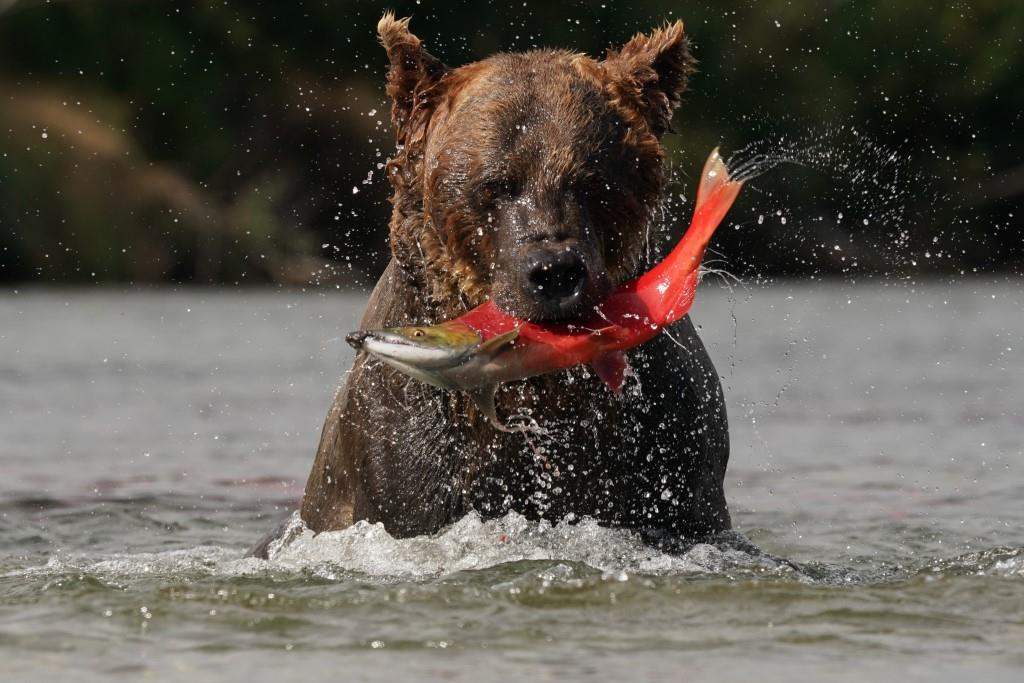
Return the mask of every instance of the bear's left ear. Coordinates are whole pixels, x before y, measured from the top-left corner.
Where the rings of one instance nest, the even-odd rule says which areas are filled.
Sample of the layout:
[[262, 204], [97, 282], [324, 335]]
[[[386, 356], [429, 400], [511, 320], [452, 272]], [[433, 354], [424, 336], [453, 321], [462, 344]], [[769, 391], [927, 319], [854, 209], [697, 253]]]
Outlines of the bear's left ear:
[[603, 63], [608, 79], [607, 89], [614, 102], [641, 114], [653, 134], [660, 138], [664, 133], [672, 131], [671, 119], [695, 67], [695, 60], [691, 54], [683, 23], [678, 20], [648, 34], [637, 34], [618, 51], [609, 50]]

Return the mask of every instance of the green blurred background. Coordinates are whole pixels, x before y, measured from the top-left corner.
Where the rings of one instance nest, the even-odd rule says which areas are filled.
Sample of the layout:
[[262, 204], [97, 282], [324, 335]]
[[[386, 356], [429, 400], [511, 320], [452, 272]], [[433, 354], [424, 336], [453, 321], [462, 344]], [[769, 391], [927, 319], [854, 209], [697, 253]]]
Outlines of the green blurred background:
[[[162, 282], [367, 286], [385, 261], [388, 188], [380, 168], [394, 148], [382, 86], [386, 62], [373, 30], [384, 8], [413, 17], [412, 28], [438, 57], [455, 66], [500, 51], [545, 46], [569, 47], [595, 55], [668, 18], [683, 17], [701, 65], [667, 141], [676, 175], [673, 196], [692, 195], [691, 177], [710, 147], [720, 143], [725, 149], [815, 146], [802, 166], [782, 167], [755, 182], [732, 217], [740, 224], [715, 238], [725, 268], [741, 274], [903, 274], [1022, 270], [1024, 242], [1019, 205], [1024, 192], [1024, 4], [1017, 0], [934, 3], [918, 0], [679, 2], [660, 0], [578, 2], [372, 2], [333, 0], [275, 2], [120, 0], [0, 0], [0, 281], [37, 283]], [[684, 222], [686, 206], [676, 201], [664, 219], [667, 231]]]

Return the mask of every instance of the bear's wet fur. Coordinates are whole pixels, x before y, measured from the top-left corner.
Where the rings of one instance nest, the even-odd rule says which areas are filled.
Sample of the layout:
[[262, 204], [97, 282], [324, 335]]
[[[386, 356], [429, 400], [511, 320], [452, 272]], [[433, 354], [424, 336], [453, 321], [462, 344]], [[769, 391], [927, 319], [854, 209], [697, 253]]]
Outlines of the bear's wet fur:
[[[505, 53], [456, 68], [447, 67], [410, 32], [408, 22], [386, 14], [377, 29], [391, 64], [386, 83], [398, 148], [386, 171], [394, 190], [390, 227], [391, 261], [371, 295], [361, 326], [367, 328], [434, 323], [453, 318], [491, 297], [510, 313], [531, 320], [571, 319], [644, 267], [645, 242], [665, 185], [663, 138], [695, 64], [680, 21], [637, 36], [600, 60], [560, 49]], [[382, 523], [394, 537], [432, 533], [472, 511], [489, 518], [515, 511], [535, 520], [590, 519], [640, 532], [651, 539], [698, 539], [729, 529], [730, 520], [722, 486], [728, 458], [727, 416], [718, 374], [688, 317], [654, 340], [628, 353], [635, 377], [623, 396], [615, 396], [584, 367], [506, 385], [498, 390], [499, 415], [530, 414], [551, 431], [543, 440], [493, 430], [466, 396], [425, 386], [360, 353], [331, 405], [301, 505], [301, 518], [315, 532], [343, 529], [359, 519]], [[531, 281], [531, 263], [553, 249], [573, 253], [578, 288], [553, 301]]]

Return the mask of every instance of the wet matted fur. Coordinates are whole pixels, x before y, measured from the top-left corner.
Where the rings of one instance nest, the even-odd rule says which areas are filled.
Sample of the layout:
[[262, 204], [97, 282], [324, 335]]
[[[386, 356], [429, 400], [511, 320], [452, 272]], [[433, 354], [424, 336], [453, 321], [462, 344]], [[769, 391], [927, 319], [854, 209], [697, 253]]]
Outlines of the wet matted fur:
[[[370, 297], [361, 326], [368, 328], [439, 322], [493, 297], [504, 309], [529, 320], [550, 317], [522, 284], [523, 263], [538, 243], [570, 244], [588, 268], [582, 306], [590, 306], [641, 267], [644, 239], [665, 187], [662, 141], [694, 65], [680, 21], [638, 36], [600, 60], [560, 49], [500, 54], [453, 69], [428, 52], [404, 21], [387, 14], [377, 28], [390, 62], [387, 84], [398, 148], [386, 171], [394, 190], [390, 236], [392, 259]], [[659, 538], [700, 538], [731, 526], [722, 486], [728, 458], [727, 420], [719, 378], [688, 317], [664, 334], [628, 354], [635, 374], [623, 396], [616, 397], [584, 367], [506, 385], [497, 392], [500, 414], [531, 414], [551, 431], [543, 440], [495, 431], [464, 396], [424, 386], [360, 353], [334, 400], [302, 501], [301, 517], [315, 531], [341, 529], [360, 519], [383, 523], [393, 536], [432, 533], [473, 510], [488, 518], [514, 511], [536, 519], [592, 518]]]

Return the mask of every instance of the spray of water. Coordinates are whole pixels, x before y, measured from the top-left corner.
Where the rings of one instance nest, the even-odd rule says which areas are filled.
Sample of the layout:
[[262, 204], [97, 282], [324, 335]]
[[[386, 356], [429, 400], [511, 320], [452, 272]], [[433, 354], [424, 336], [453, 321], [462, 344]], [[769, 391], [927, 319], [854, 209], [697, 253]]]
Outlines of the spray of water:
[[[814, 172], [817, 176], [805, 181], [786, 178], [786, 189], [764, 190], [756, 184], [751, 189], [767, 194], [778, 205], [773, 213], [795, 239], [812, 239], [811, 258], [804, 262], [812, 271], [837, 266], [841, 272], [854, 273], [863, 267], [889, 274], [913, 270], [922, 258], [934, 257], [913, 240], [919, 226], [937, 223], [939, 211], [952, 209], [950, 199], [935, 191], [936, 183], [917, 169], [912, 154], [898, 147], [881, 144], [867, 137], [851, 124], [808, 129], [803, 135], [796, 137], [769, 135], [741, 147], [728, 158], [727, 164], [736, 178], [751, 181], [785, 165], [794, 165]], [[758, 218], [759, 225], [765, 221], [763, 215]]]

